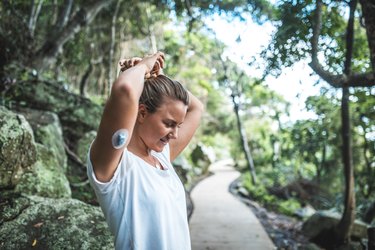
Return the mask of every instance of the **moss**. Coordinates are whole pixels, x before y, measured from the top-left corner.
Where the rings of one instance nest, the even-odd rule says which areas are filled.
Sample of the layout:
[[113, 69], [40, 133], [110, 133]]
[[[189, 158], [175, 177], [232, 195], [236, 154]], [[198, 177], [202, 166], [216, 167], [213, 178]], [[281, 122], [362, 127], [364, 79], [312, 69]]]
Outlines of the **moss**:
[[0, 107], [0, 188], [13, 188], [19, 181], [23, 173], [31, 167], [36, 161], [36, 149], [34, 139], [33, 132], [29, 124], [22, 115], [16, 114], [1, 106]]
[[43, 198], [35, 196], [30, 196], [30, 205], [15, 219], [11, 221], [3, 223], [0, 229], [0, 247], [3, 249], [29, 249], [33, 246], [38, 249], [113, 249], [113, 239], [107, 226], [101, 211], [99, 207], [95, 207], [73, 199], [57, 199]]
[[2, 191], [2, 194], [0, 198], [0, 225], [4, 222], [12, 220], [22, 213], [23, 210], [28, 207], [30, 203], [29, 199], [25, 197], [21, 197], [19, 193], [11, 192], [6, 192]]
[[65, 175], [64, 171], [65, 170], [61, 168], [60, 164], [52, 151], [48, 148], [40, 144], [37, 144], [38, 157], [38, 161], [34, 166], [33, 171], [27, 173], [22, 176], [22, 179], [16, 188], [17, 191], [28, 194], [34, 194], [46, 197], [59, 198], [67, 197], [71, 197], [71, 191], [68, 180]]
[[29, 109], [23, 109], [19, 110], [26, 118], [32, 127], [34, 133], [35, 141], [47, 147], [52, 153], [57, 160], [60, 167], [66, 171], [67, 163], [67, 158], [65, 153], [64, 144], [64, 140], [61, 125], [58, 116], [54, 113], [46, 111], [37, 110]]
[[289, 200], [285, 200], [278, 203], [278, 210], [284, 214], [291, 216], [295, 215], [295, 211], [301, 207], [300, 203], [297, 200], [293, 199], [287, 199]]

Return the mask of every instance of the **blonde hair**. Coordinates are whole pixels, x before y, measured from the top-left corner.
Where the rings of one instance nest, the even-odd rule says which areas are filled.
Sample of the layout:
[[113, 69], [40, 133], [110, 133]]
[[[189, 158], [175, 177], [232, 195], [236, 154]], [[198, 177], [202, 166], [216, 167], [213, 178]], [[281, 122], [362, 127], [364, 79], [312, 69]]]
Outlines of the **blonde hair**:
[[147, 107], [148, 112], [153, 113], [164, 103], [165, 98], [169, 98], [173, 100], [177, 100], [182, 102], [188, 106], [189, 102], [189, 96], [188, 92], [182, 85], [182, 84], [177, 81], [171, 79], [164, 75], [159, 75], [156, 77], [152, 77], [145, 80], [144, 84], [144, 88], [139, 101], [139, 104], [143, 104]]

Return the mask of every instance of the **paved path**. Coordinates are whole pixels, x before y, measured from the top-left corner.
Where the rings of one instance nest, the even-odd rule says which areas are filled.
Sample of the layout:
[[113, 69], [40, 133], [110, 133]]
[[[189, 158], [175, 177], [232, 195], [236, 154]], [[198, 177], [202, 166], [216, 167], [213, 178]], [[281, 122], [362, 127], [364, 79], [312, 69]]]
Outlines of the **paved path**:
[[250, 209], [236, 198], [228, 191], [230, 183], [241, 175], [226, 161], [222, 161], [211, 165], [210, 170], [215, 174], [200, 182], [193, 190], [191, 194], [194, 206], [193, 214], [190, 220], [190, 228], [192, 244], [192, 250], [247, 250], [251, 249], [258, 250], [267, 250], [276, 249], [262, 226]]

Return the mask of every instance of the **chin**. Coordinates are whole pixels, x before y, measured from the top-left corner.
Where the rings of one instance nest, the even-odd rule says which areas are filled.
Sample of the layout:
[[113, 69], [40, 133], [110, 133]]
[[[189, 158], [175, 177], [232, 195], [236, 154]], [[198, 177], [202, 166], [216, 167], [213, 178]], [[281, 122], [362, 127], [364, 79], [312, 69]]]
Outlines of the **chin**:
[[159, 153], [163, 151], [165, 146], [167, 145], [164, 144], [160, 144], [156, 145], [153, 149], [154, 151]]

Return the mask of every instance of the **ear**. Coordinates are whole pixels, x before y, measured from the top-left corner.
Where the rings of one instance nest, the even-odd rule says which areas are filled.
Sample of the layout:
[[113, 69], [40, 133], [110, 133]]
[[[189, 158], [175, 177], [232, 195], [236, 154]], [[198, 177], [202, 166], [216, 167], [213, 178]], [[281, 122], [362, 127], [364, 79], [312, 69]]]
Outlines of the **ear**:
[[146, 106], [144, 104], [140, 104], [138, 110], [138, 115], [137, 119], [139, 123], [143, 123], [144, 122], [146, 117], [148, 113]]

